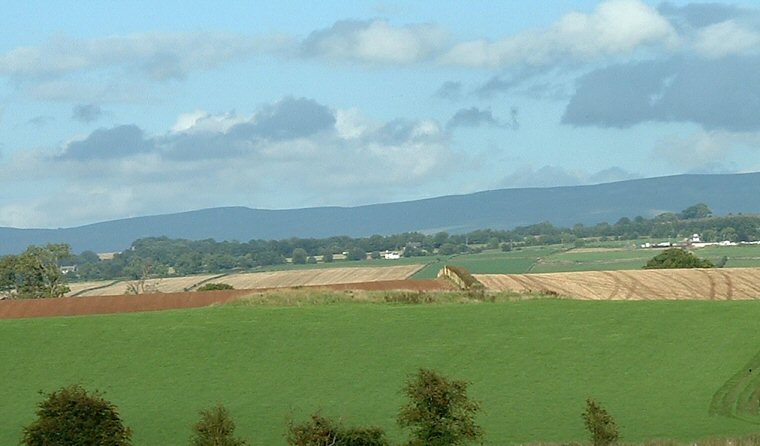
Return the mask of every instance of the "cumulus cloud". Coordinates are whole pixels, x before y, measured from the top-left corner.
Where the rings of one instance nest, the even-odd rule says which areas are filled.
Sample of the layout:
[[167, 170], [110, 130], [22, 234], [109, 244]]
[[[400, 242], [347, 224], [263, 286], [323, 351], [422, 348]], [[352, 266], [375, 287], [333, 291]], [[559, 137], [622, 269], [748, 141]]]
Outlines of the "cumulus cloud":
[[511, 108], [511, 120], [508, 122], [503, 122], [495, 118], [491, 110], [487, 109], [480, 109], [476, 107], [459, 109], [449, 120], [446, 125], [447, 128], [452, 129], [459, 127], [477, 127], [482, 125], [508, 129], [517, 129], [519, 126], [517, 118], [518, 112], [517, 108]]
[[286, 98], [276, 103], [265, 107], [256, 114], [251, 122], [239, 124], [230, 129], [230, 133], [237, 136], [250, 138], [257, 137], [276, 140], [291, 139], [302, 137], [307, 137], [321, 131], [333, 128], [335, 123], [334, 113], [329, 108], [322, 105], [313, 100], [302, 98]]
[[312, 32], [301, 44], [301, 54], [308, 57], [318, 57], [336, 61], [343, 61], [376, 64], [408, 64], [427, 59], [444, 45], [447, 39], [446, 32], [437, 26], [424, 24], [403, 26], [394, 26], [383, 20], [362, 21], [354, 20], [338, 21], [329, 28]]
[[730, 170], [736, 171], [738, 166], [730, 166], [726, 164], [731, 155], [743, 150], [756, 153], [757, 148], [760, 144], [760, 133], [752, 132], [735, 132], [720, 130], [705, 131], [700, 130], [689, 135], [674, 135], [664, 138], [658, 142], [652, 153], [652, 158], [659, 161], [664, 161], [679, 169], [692, 172], [712, 173], [723, 172]]
[[535, 169], [529, 166], [518, 169], [502, 180], [502, 187], [512, 187], [516, 188], [527, 187], [544, 187], [573, 186], [589, 184], [595, 184], [620, 181], [638, 178], [640, 176], [615, 166], [595, 173], [591, 173], [581, 170], [571, 170], [561, 167], [548, 165]]
[[442, 84], [436, 91], [434, 95], [439, 98], [444, 99], [455, 100], [459, 99], [462, 95], [463, 90], [463, 86], [462, 82], [456, 81], [447, 81]]
[[0, 75], [9, 76], [18, 80], [48, 78], [96, 69], [120, 67], [128, 71], [138, 72], [156, 80], [183, 78], [192, 70], [213, 68], [256, 52], [273, 49], [286, 44], [286, 39], [277, 37], [255, 38], [232, 34], [214, 33], [142, 33], [138, 34], [87, 39], [76, 39], [60, 35], [37, 47], [20, 47], [0, 55]]
[[728, 20], [720, 23], [709, 25], [700, 31], [694, 43], [694, 47], [698, 53], [713, 59], [731, 55], [741, 54], [760, 47], [760, 32], [746, 27], [732, 20]]
[[718, 3], [691, 3], [680, 6], [675, 5], [670, 2], [663, 2], [658, 7], [658, 11], [672, 23], [680, 28], [701, 28], [733, 19], [742, 16], [746, 16], [748, 11], [735, 5]]
[[155, 146], [152, 140], [145, 137], [142, 130], [135, 125], [123, 125], [108, 129], [98, 129], [82, 140], [78, 140], [68, 143], [58, 158], [64, 160], [76, 160], [83, 161], [95, 159], [109, 159], [124, 158], [129, 156], [154, 150]]
[[[455, 155], [449, 146], [448, 135], [436, 121], [401, 119], [377, 122], [365, 117], [356, 109], [336, 110], [309, 99], [287, 97], [244, 116], [230, 112], [217, 114], [196, 111], [179, 117], [174, 127], [161, 134], [149, 135], [133, 124], [98, 130], [64, 145], [57, 154], [24, 152], [11, 161], [15, 167], [12, 171], [0, 170], [0, 184], [10, 184], [33, 173], [38, 180], [59, 185], [55, 209], [72, 209], [64, 214], [39, 216], [51, 202], [47, 199], [28, 199], [26, 207], [14, 211], [16, 224], [27, 218], [44, 224], [55, 220], [57, 225], [154, 212], [157, 208], [165, 212], [231, 204], [264, 207], [292, 207], [302, 205], [350, 205], [389, 199], [398, 195], [404, 198], [418, 197], [418, 187], [441, 177], [466, 161]], [[77, 207], [69, 196], [83, 202]]]
[[82, 122], [87, 123], [95, 121], [99, 119], [103, 115], [103, 111], [98, 105], [92, 104], [80, 104], [75, 106], [72, 110], [72, 119]]
[[32, 118], [27, 121], [27, 124], [29, 124], [39, 128], [46, 126], [49, 123], [55, 120], [55, 118], [51, 116], [41, 115], [42, 116], [37, 116]]
[[593, 71], [579, 79], [576, 91], [566, 107], [562, 122], [578, 126], [625, 127], [648, 121], [671, 122], [693, 122], [707, 129], [722, 129], [736, 131], [760, 130], [760, 78], [754, 74], [760, 70], [760, 56], [729, 56], [716, 63], [709, 60], [697, 58], [677, 58], [666, 60], [613, 65]]
[[441, 61], [448, 64], [481, 67], [500, 67], [524, 64], [537, 66], [553, 64], [565, 60], [578, 60], [583, 61], [601, 57], [631, 54], [638, 49], [649, 46], [674, 47], [679, 39], [676, 31], [666, 19], [654, 9], [639, 0], [608, 0], [603, 2], [590, 14], [575, 12], [565, 15], [556, 23], [546, 29], [536, 29], [495, 41], [479, 40], [459, 43], [442, 56]]

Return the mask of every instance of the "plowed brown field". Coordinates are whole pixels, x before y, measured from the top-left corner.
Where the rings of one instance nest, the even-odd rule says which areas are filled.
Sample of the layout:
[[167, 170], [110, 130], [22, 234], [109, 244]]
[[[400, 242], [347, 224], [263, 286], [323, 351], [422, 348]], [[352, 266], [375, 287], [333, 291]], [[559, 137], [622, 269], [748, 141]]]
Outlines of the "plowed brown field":
[[[401, 290], [424, 291], [451, 290], [452, 286], [447, 280], [404, 280], [420, 269], [422, 265], [373, 268], [339, 268], [316, 270], [288, 271], [231, 275], [223, 277], [209, 276], [195, 276], [186, 278], [164, 279], [155, 283], [160, 291], [162, 286], [168, 292], [134, 295], [123, 295], [127, 284], [121, 283], [81, 292], [88, 287], [109, 285], [109, 282], [92, 283], [78, 287], [79, 296], [49, 299], [0, 300], [0, 319], [83, 315], [147, 311], [199, 307], [226, 302], [235, 298], [250, 295], [254, 292], [271, 291], [288, 287], [327, 288], [338, 290], [359, 290], [378, 291]], [[185, 289], [209, 278], [236, 286], [236, 290], [204, 292], [171, 292], [170, 290]], [[106, 292], [118, 293], [115, 295], [102, 295]]]
[[580, 299], [599, 300], [685, 299], [708, 300], [760, 299], [760, 268], [737, 268], [733, 269], [673, 269], [556, 273], [502, 275], [486, 274], [474, 276], [490, 290], [497, 291], [532, 292], [548, 293]]

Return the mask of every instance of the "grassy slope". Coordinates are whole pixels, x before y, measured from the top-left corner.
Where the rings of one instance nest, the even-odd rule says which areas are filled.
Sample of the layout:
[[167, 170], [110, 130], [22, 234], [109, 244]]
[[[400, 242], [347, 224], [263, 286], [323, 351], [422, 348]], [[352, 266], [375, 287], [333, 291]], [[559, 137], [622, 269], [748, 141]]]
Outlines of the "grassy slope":
[[757, 430], [756, 425], [707, 414], [712, 395], [760, 349], [756, 328], [760, 307], [756, 302], [587, 302], [547, 300], [494, 304], [405, 306], [401, 305], [345, 304], [281, 308], [233, 306], [165, 312], [87, 317], [0, 321], [1, 361], [5, 385], [0, 388], [0, 444], [16, 444], [21, 426], [31, 421], [39, 390], [50, 391], [72, 382], [106, 391], [135, 432], [136, 445], [185, 444], [198, 410], [219, 400], [231, 410], [241, 433], [256, 445], [282, 445], [286, 416], [302, 418], [319, 409], [326, 415], [340, 417], [348, 424], [375, 424], [385, 427], [395, 440], [402, 437], [393, 420], [402, 401], [399, 390], [405, 376], [419, 367], [432, 367], [449, 376], [472, 381], [471, 395], [483, 403], [481, 421], [491, 445], [532, 441], [565, 441], [585, 439], [580, 415], [586, 396], [598, 398], [616, 418], [626, 441], [668, 437], [686, 441], [713, 435], [741, 434]]

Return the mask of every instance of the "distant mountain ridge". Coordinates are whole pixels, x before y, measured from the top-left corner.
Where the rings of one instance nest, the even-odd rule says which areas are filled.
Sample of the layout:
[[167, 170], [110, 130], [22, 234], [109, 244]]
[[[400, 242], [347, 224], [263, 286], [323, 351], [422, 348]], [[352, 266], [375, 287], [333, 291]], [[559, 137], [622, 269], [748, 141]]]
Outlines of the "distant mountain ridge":
[[682, 175], [632, 180], [594, 185], [539, 188], [503, 189], [401, 202], [349, 207], [322, 207], [282, 210], [266, 210], [241, 207], [224, 207], [162, 215], [128, 218], [63, 229], [34, 229], [0, 228], [0, 254], [19, 253], [29, 245], [64, 242], [70, 244], [75, 252], [90, 250], [97, 252], [121, 251], [129, 247], [134, 240], [152, 235], [195, 240], [205, 239], [247, 241], [252, 239], [319, 238], [340, 235], [359, 237], [377, 234], [384, 235], [414, 231], [427, 232], [447, 231], [457, 233], [486, 228], [503, 229], [548, 221], [558, 226], [568, 227], [578, 223], [590, 225], [606, 221], [614, 224], [620, 217], [651, 216], [668, 211], [677, 212], [699, 202], [706, 203], [717, 215], [760, 212], [760, 173], [709, 175]]

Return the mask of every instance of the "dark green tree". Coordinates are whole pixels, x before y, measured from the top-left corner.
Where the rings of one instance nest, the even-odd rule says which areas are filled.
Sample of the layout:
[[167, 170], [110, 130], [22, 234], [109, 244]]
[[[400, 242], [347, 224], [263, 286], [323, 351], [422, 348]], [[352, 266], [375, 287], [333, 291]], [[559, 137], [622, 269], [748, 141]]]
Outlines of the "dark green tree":
[[709, 260], [700, 258], [692, 253], [680, 248], [670, 248], [650, 259], [643, 268], [648, 269], [688, 268], [713, 268], [714, 264]]
[[124, 426], [116, 407], [97, 392], [89, 395], [81, 386], [73, 385], [49, 394], [38, 404], [37, 419], [23, 430], [22, 444], [29, 446], [126, 446], [131, 445], [131, 430]]
[[468, 383], [464, 381], [450, 380], [431, 370], [421, 369], [409, 378], [402, 389], [409, 401], [401, 408], [398, 419], [400, 425], [411, 430], [412, 437], [406, 444], [410, 446], [439, 446], [462, 445], [483, 439], [483, 431], [475, 422], [475, 416], [480, 408], [479, 404], [468, 397], [467, 392]]
[[366, 251], [358, 247], [352, 247], [348, 252], [346, 259], [352, 261], [364, 260], [367, 258]]
[[616, 443], [619, 438], [619, 431], [617, 426], [610, 414], [597, 402], [590, 398], [586, 400], [586, 407], [582, 415], [586, 428], [590, 433], [592, 442], [594, 446], [607, 446]]
[[308, 255], [306, 250], [302, 248], [295, 248], [292, 253], [292, 263], [295, 264], [306, 264]]
[[706, 218], [712, 216], [712, 212], [706, 204], [702, 203], [698, 203], [685, 209], [678, 214], [679, 218], [686, 220], [695, 219]]
[[214, 405], [214, 407], [200, 411], [200, 420], [193, 427], [193, 433], [190, 440], [191, 446], [243, 446], [247, 444], [245, 441], [234, 436], [235, 424], [231, 416], [226, 408], [220, 404]]

